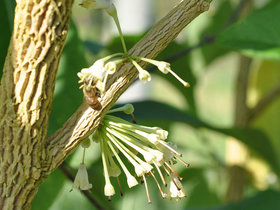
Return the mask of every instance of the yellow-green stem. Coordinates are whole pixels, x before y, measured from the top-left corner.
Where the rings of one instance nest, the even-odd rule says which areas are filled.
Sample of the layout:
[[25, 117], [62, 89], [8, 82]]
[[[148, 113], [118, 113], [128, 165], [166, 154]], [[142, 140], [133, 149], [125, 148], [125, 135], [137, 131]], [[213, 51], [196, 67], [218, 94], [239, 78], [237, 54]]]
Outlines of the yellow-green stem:
[[126, 46], [122, 32], [119, 21], [117, 15], [114, 15], [112, 16], [114, 20], [118, 30], [120, 37], [122, 45], [124, 52], [125, 55], [127, 55], [127, 50]]

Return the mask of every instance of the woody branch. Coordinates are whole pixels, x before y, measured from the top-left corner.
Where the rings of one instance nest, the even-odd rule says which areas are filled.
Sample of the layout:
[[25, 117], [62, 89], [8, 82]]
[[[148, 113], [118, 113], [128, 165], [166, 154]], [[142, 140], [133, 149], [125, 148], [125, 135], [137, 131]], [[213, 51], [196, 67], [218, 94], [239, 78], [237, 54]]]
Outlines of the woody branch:
[[[114, 75], [107, 81], [107, 90], [101, 98], [100, 103], [101, 101], [102, 108], [98, 111], [92, 109], [84, 102], [72, 116], [68, 120], [63, 126], [47, 139], [47, 150], [52, 162], [49, 171], [50, 173], [52, 171], [60, 165], [66, 157], [74, 151], [82, 140], [89, 136], [98, 126], [103, 117], [108, 110], [135, 79], [137, 76], [137, 72], [133, 65], [128, 61], [120, 66]], [[173, 9], [152, 28], [128, 53], [129, 55], [142, 57], [153, 58], [157, 56], [171, 41], [175, 39], [182, 29], [201, 13], [208, 10], [211, 0], [184, 0]], [[140, 63], [143, 68], [146, 63]]]

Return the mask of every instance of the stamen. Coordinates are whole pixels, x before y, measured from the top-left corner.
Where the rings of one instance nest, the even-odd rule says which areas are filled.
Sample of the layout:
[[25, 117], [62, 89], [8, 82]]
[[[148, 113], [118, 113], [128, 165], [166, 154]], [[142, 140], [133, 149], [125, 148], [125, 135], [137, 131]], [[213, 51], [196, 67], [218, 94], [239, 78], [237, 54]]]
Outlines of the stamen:
[[168, 171], [164, 165], [160, 166], [162, 167], [168, 176], [170, 176], [170, 172]]
[[123, 196], [121, 185], [118, 177], [116, 177], [118, 184], [120, 192], [120, 196]]
[[168, 71], [180, 82], [186, 87], [190, 87], [190, 84], [182, 79], [174, 72], [170, 69]]
[[133, 119], [133, 123], [136, 124], [137, 123], [135, 117], [133, 113], [131, 113], [131, 115]]
[[166, 183], [162, 173], [160, 169], [154, 160], [153, 162], [159, 174], [163, 184], [166, 188], [167, 184], [168, 183]]
[[191, 164], [186, 163], [184, 160], [179, 157], [174, 157], [177, 159], [183, 164], [187, 167], [191, 166], [189, 165]]
[[153, 168], [149, 163], [145, 162], [142, 160], [130, 150], [122, 144], [119, 141], [119, 145], [133, 158], [145, 169], [145, 173], [148, 173]]
[[140, 183], [143, 184], [144, 182], [142, 177], [139, 177]]
[[[120, 125], [116, 125], [119, 123], [109, 122], [109, 126], [113, 129], [119, 132], [120, 133], [125, 134], [126, 137], [128, 134], [135, 138], [131, 138], [130, 136], [129, 140], [134, 139], [135, 139], [136, 137], [137, 141], [133, 141], [134, 143], [139, 145], [139, 140], [143, 141], [144, 142], [148, 145], [153, 146], [153, 145], [149, 139], [149, 138], [148, 134], [139, 130], [127, 127], [122, 126], [121, 122]], [[140, 144], [142, 148], [144, 146], [145, 146], [144, 144]]]
[[183, 179], [183, 178], [179, 176], [177, 172], [166, 162], [165, 163], [170, 170], [177, 176], [180, 181]]
[[173, 153], [181, 157], [182, 157], [182, 154], [178, 152], [167, 144], [167, 143], [161, 140], [159, 141], [158, 142], [169, 150]]
[[[144, 132], [157, 134], [156, 129], [155, 127], [151, 128], [151, 127], [141, 125], [133, 124], [122, 119], [114, 116], [107, 115], [106, 114], [105, 119], [109, 119], [111, 121], [109, 122], [110, 124], [112, 123], [116, 126], [120, 127], [124, 127], [133, 131], [135, 130], [135, 128]], [[111, 110], [107, 112], [107, 113], [111, 113]]]
[[152, 203], [150, 199], [148, 188], [146, 179], [144, 175], [142, 176], [144, 181], [146, 193], [149, 205], [150, 204]]
[[107, 126], [106, 130], [110, 133], [115, 136], [127, 145], [139, 152], [143, 155], [145, 159], [148, 163], [154, 159], [155, 157], [152, 153], [145, 151], [148, 150], [148, 147], [143, 144], [140, 143], [135, 140], [134, 139], [133, 137], [129, 137], [126, 135], [122, 133], [118, 132], [114, 129], [108, 128]]
[[123, 135], [118, 132], [114, 132], [116, 131], [107, 127], [107, 129], [110, 133], [118, 138], [123, 141], [123, 142], [131, 147], [137, 151], [144, 155], [144, 154], [148, 153], [146, 151], [139, 147], [142, 146], [139, 142], [133, 142], [133, 143], [130, 141], [128, 141], [133, 139], [131, 138], [127, 138], [127, 136]]
[[[122, 147], [123, 146], [125, 148], [114, 136], [107, 132], [106, 133], [107, 136], [114, 144], [123, 154], [133, 165], [135, 168], [136, 173], [138, 173], [137, 176], [142, 176], [144, 172], [144, 171], [140, 165], [140, 164], [137, 163], [135, 159], [128, 154]], [[108, 131], [108, 128], [107, 129]]]
[[[162, 197], [164, 200], [166, 198], [166, 194], [164, 193], [163, 192], [161, 188], [159, 183], [156, 178], [153, 171], [149, 172], [149, 173], [154, 179], [158, 187]], [[166, 184], [165, 188], [167, 186]]]
[[174, 184], [176, 187], [179, 192], [182, 188], [179, 186], [178, 185], [174, 178], [174, 177], [171, 176], [171, 179]]
[[[121, 166], [127, 178], [127, 181], [128, 185], [130, 188], [138, 184], [138, 183], [133, 180], [132, 180], [128, 178], [133, 177], [128, 170], [120, 158], [115, 149], [109, 140], [108, 143], [108, 144], [110, 148], [114, 154], [116, 158]], [[135, 182], [132, 182], [133, 181]]]

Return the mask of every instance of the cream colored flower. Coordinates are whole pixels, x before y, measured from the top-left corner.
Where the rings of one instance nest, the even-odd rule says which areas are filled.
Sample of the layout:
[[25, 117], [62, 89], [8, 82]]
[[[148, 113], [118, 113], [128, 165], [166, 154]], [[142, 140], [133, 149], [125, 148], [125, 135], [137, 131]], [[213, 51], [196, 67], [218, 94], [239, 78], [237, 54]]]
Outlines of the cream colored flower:
[[170, 63], [168, 63], [164, 61], [160, 61], [143, 57], [131, 56], [131, 59], [137, 59], [154, 65], [163, 73], [165, 74], [170, 73], [180, 82], [186, 87], [188, 87], [190, 86], [188, 82], [185, 81], [176, 74], [170, 67]]
[[88, 190], [92, 188], [92, 184], [90, 184], [88, 179], [88, 175], [85, 164], [81, 163], [75, 178], [74, 182], [72, 186], [72, 188], [77, 188], [81, 190]]
[[99, 92], [99, 93], [103, 94], [105, 90], [107, 80], [109, 75], [114, 73], [116, 69], [116, 65], [124, 61], [122, 60], [124, 59], [118, 59], [114, 61], [108, 61], [111, 59], [118, 56], [122, 56], [124, 54], [122, 53], [117, 53], [105, 57], [95, 61], [92, 66], [83, 69], [79, 72], [77, 74], [79, 78], [80, 78], [79, 83], [84, 83], [83, 85], [93, 86], [96, 87]]
[[146, 81], [151, 81], [151, 77], [148, 71], [144, 70], [135, 60], [131, 59], [132, 64], [135, 66], [139, 73], [139, 77], [140, 81], [142, 81], [144, 83], [148, 82]]
[[[145, 176], [152, 176], [158, 187], [163, 199], [167, 196], [163, 191], [153, 171], [157, 171], [162, 182], [163, 186], [167, 187], [163, 172], [172, 178], [171, 179], [169, 197], [172, 198], [181, 198], [185, 196], [184, 191], [180, 182], [181, 178], [172, 167], [172, 163], [179, 161], [188, 166], [181, 158], [182, 155], [176, 151], [176, 147], [165, 141], [169, 132], [157, 127], [151, 127], [134, 124], [117, 117], [109, 115], [105, 115], [101, 126], [94, 134], [94, 139], [99, 139], [101, 150], [105, 181], [104, 194], [111, 199], [111, 196], [115, 194], [115, 191], [110, 180], [113, 176], [117, 178], [121, 174], [120, 167], [127, 177], [127, 183], [130, 188], [139, 184], [132, 174], [135, 174], [145, 185], [148, 200], [149, 204], [151, 201], [149, 195], [148, 186]], [[118, 111], [126, 111], [129, 109], [129, 115], [133, 109], [131, 104], [108, 111], [111, 113]], [[123, 155], [134, 168], [133, 173], [129, 171], [120, 157], [119, 152]], [[119, 163], [120, 168], [116, 165], [115, 160]]]
[[175, 198], [176, 200], [180, 199], [184, 197], [186, 197], [186, 195], [184, 191], [183, 187], [181, 183], [177, 177], [177, 176], [172, 173], [171, 173], [170, 190], [167, 196], [171, 199]]

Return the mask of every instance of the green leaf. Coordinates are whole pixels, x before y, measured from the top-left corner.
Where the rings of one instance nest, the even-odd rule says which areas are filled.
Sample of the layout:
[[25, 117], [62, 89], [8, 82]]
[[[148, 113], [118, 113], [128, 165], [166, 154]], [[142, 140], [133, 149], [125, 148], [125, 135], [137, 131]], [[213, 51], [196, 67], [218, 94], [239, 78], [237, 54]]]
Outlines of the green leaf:
[[[233, 9], [233, 7], [230, 1], [226, 0], [222, 0], [215, 2], [215, 6], [216, 6], [214, 15], [210, 16], [210, 13], [209, 16], [209, 23], [203, 30], [200, 35], [200, 40], [201, 40], [206, 37], [213, 36], [221, 30], [227, 23], [232, 13]], [[201, 48], [201, 52], [202, 52], [205, 65], [208, 65], [217, 58], [221, 56], [223, 56], [229, 51], [226, 49], [218, 45], [214, 42], [214, 43], [205, 45]]]
[[[190, 66], [190, 59], [189, 55], [185, 55], [174, 61], [171, 61], [171, 67], [173, 71], [177, 74], [184, 80], [190, 83], [190, 87], [187, 88], [182, 85], [175, 77], [170, 74], [166, 75], [157, 70], [153, 72], [162, 77], [172, 84], [173, 87], [177, 88], [181, 93], [184, 97], [188, 105], [188, 109], [193, 113], [196, 113], [196, 104], [194, 95], [194, 91], [196, 86], [196, 78], [192, 71], [192, 69]], [[186, 44], [178, 44], [177, 42], [173, 41], [167, 47], [156, 59], [159, 60], [164, 60], [177, 53], [185, 49], [186, 48]]]
[[243, 127], [221, 128], [215, 127], [201, 120], [196, 116], [187, 112], [183, 111], [162, 103], [151, 101], [144, 101], [142, 102], [134, 103], [135, 109], [135, 116], [140, 120], [149, 120], [152, 122], [164, 122], [162, 121], [172, 122], [176, 121], [185, 123], [196, 128], [206, 128], [211, 130], [217, 132], [230, 136], [234, 137], [242, 142], [255, 152], [266, 161], [270, 164], [270, 166], [274, 169], [276, 173], [280, 174], [279, 158], [276, 154], [270, 140], [265, 133], [258, 129], [247, 127]]
[[275, 59], [280, 60], [280, 29], [279, 25], [280, 13], [280, 3], [276, 4], [277, 5], [267, 7], [252, 14], [246, 18], [233, 25], [225, 30], [218, 38], [217, 42], [221, 45], [237, 50], [239, 50], [246, 55], [254, 57], [259, 57], [269, 59]]
[[260, 192], [256, 195], [250, 198], [245, 199], [237, 203], [220, 206], [204, 208], [188, 208], [188, 210], [238, 210], [278, 210], [280, 205], [280, 201], [279, 196], [280, 198], [280, 193], [279, 191], [271, 190], [265, 190], [267, 191]]
[[214, 191], [210, 189], [206, 180], [204, 177], [201, 177], [199, 181], [192, 191], [189, 193], [190, 197], [189, 201], [187, 205], [188, 207], [197, 206], [207, 206], [216, 205], [220, 203], [220, 200], [217, 195], [217, 192]]
[[85, 42], [84, 40], [84, 45], [87, 50], [94, 55], [97, 55], [100, 51], [104, 49], [104, 46], [102, 44], [94, 42], [87, 40]]
[[[108, 44], [107, 43], [106, 50], [110, 51], [107, 53], [111, 54], [119, 52], [123, 52], [123, 50], [120, 38], [119, 36], [114, 36]], [[126, 46], [128, 50], [134, 46], [144, 35], [145, 34], [142, 34], [138, 35], [124, 36], [124, 41], [125, 39]]]
[[32, 203], [32, 209], [35, 210], [39, 209], [41, 210], [45, 210], [49, 209], [49, 208], [56, 199], [61, 190], [64, 185], [65, 181], [65, 177], [63, 173], [58, 169], [49, 175], [49, 176], [46, 181], [42, 184], [41, 184], [38, 192], [35, 197], [33, 202]]
[[79, 37], [75, 24], [71, 20], [70, 29], [67, 38], [66, 42], [60, 62], [56, 83], [54, 99], [52, 108], [51, 113], [49, 127], [49, 133], [53, 133], [57, 129], [65, 122], [78, 107], [82, 102], [83, 93], [79, 88], [77, 73], [83, 68], [88, 67], [85, 57], [85, 51], [82, 42]]

